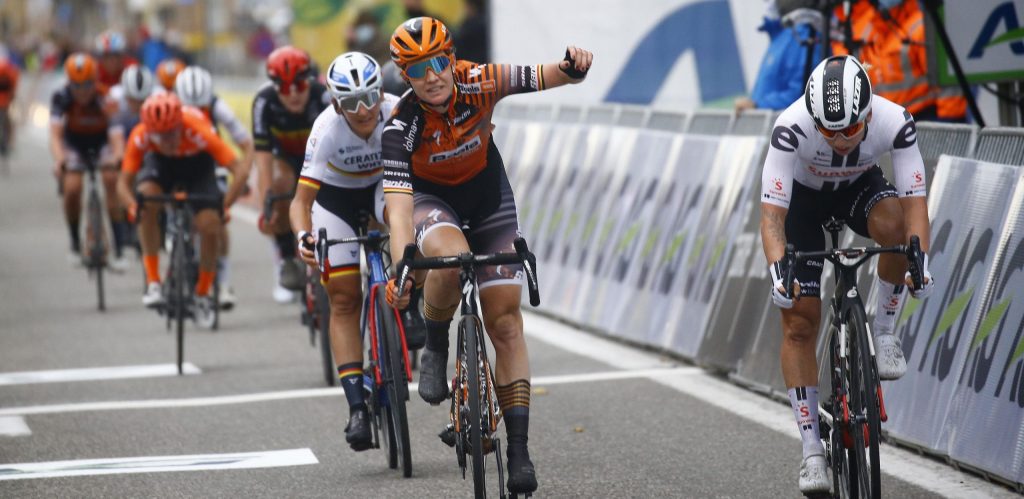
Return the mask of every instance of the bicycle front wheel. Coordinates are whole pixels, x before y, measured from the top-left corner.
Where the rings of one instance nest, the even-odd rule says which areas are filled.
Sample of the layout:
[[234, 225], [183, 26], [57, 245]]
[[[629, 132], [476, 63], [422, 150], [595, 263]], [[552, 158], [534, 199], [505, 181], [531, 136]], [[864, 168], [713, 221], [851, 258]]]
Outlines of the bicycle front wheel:
[[861, 302], [857, 299], [849, 311], [848, 326], [851, 347], [850, 352], [851, 381], [850, 392], [850, 413], [857, 415], [862, 424], [853, 425], [854, 443], [852, 448], [856, 453], [858, 480], [862, 497], [876, 499], [881, 497], [879, 452], [880, 420], [878, 395], [880, 387], [876, 364], [869, 345], [870, 338], [865, 311]]
[[380, 342], [381, 364], [386, 385], [390, 429], [393, 433], [396, 453], [404, 477], [411, 477], [412, 473], [411, 448], [406, 403], [409, 398], [408, 383], [405, 367], [405, 362], [396, 312], [386, 301], [384, 286], [379, 286], [377, 290], [375, 315], [379, 318], [378, 341]]
[[103, 276], [104, 264], [104, 246], [103, 215], [102, 204], [94, 187], [91, 186], [87, 204], [88, 215], [87, 216], [88, 226], [86, 231], [88, 243], [88, 266], [91, 272], [95, 272], [97, 288], [97, 302], [98, 310], [105, 311], [105, 293]]
[[174, 303], [173, 307], [176, 323], [177, 363], [179, 376], [183, 374], [184, 352], [184, 325], [188, 306], [186, 288], [191, 281], [188, 277], [188, 262], [186, 258], [185, 245], [186, 243], [182, 234], [176, 234], [172, 250], [173, 279], [174, 283], [172, 293]]
[[840, 357], [841, 339], [834, 321], [829, 328], [828, 354], [829, 358], [828, 364], [831, 393], [826, 405], [833, 418], [828, 437], [828, 457], [833, 477], [833, 497], [840, 499], [852, 499], [857, 497], [856, 459], [853, 451], [846, 442], [853, 441], [849, 431], [849, 427], [844, 418], [847, 410], [846, 397], [850, 387], [850, 373], [848, 358]]
[[331, 346], [330, 329], [330, 307], [329, 298], [323, 286], [318, 283], [311, 284], [313, 291], [313, 302], [310, 312], [312, 312], [308, 320], [309, 328], [316, 328], [315, 332], [319, 337], [324, 379], [327, 386], [336, 386], [339, 382]]
[[475, 497], [480, 498], [486, 497], [485, 467], [482, 431], [482, 414], [481, 410], [483, 401], [481, 395], [481, 360], [480, 349], [484, 347], [481, 341], [482, 333], [478, 318], [470, 316], [462, 318], [460, 325], [463, 329], [462, 336], [466, 342], [464, 351], [468, 392], [467, 402], [469, 407], [469, 419], [462, 424], [468, 426], [469, 434], [469, 446], [472, 457], [472, 463]]

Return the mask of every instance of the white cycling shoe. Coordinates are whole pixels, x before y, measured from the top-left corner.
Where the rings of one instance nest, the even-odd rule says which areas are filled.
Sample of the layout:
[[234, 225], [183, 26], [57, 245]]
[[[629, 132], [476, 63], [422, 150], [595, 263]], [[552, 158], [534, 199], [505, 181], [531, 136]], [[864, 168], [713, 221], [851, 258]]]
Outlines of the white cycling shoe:
[[799, 490], [805, 495], [814, 495], [829, 494], [831, 491], [832, 483], [828, 475], [828, 464], [823, 454], [813, 454], [804, 458], [801, 466], [799, 476]]
[[874, 337], [874, 344], [879, 377], [882, 380], [895, 380], [900, 378], [906, 373], [907, 367], [906, 361], [902, 349], [900, 339], [891, 333], [882, 333]]
[[161, 283], [157, 282], [148, 283], [146, 291], [142, 297], [142, 301], [143, 305], [149, 308], [154, 308], [160, 306], [163, 302], [163, 298], [161, 286]]
[[128, 260], [122, 256], [123, 257], [116, 257], [112, 258], [109, 262], [109, 268], [111, 272], [121, 274], [125, 272], [129, 269], [130, 264]]
[[198, 326], [204, 329], [212, 329], [216, 322], [217, 317], [216, 317], [214, 309], [214, 303], [212, 297], [208, 296], [195, 296], [195, 317]]

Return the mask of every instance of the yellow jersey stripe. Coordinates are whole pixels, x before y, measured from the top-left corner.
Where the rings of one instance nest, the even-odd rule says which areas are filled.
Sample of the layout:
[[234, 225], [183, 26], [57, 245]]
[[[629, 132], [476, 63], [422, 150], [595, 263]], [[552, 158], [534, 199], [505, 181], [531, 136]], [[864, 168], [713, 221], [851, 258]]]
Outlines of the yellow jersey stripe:
[[304, 177], [300, 177], [298, 183], [319, 190], [322, 184], [318, 181]]

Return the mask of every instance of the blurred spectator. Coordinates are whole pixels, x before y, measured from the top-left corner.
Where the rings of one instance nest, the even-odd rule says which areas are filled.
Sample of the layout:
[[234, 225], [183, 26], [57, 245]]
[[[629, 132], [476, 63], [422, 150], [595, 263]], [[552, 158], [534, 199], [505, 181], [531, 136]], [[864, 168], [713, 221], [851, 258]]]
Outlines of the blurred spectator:
[[411, 18], [418, 17], [428, 16], [426, 9], [424, 9], [422, 0], [404, 0], [404, 6], [406, 10], [407, 14], [407, 18]]
[[460, 59], [481, 63], [490, 63], [489, 38], [489, 24], [484, 0], [466, 0], [465, 5], [466, 17], [456, 31], [454, 42], [458, 50], [456, 56]]
[[381, 75], [382, 73], [382, 85], [385, 92], [398, 96], [402, 96], [409, 88], [408, 84], [402, 77], [401, 71], [395, 63], [389, 58], [382, 62]]
[[362, 52], [371, 56], [381, 65], [390, 59], [389, 38], [382, 33], [379, 27], [380, 22], [369, 10], [359, 12], [354, 23], [349, 27], [347, 35], [347, 45], [350, 51]]
[[[833, 51], [838, 54], [847, 54], [847, 45], [852, 46], [857, 57], [866, 64], [875, 93], [903, 106], [919, 121], [941, 121], [964, 122], [966, 117], [966, 100], [957, 87], [941, 88], [930, 84], [928, 76], [928, 57], [926, 51], [923, 15], [916, 0], [858, 0], [851, 11], [853, 41], [846, 45], [843, 40], [833, 41]], [[836, 15], [839, 22], [846, 22], [841, 9], [837, 8]]]
[[735, 108], [737, 112], [753, 108], [777, 110], [785, 109], [802, 95], [810, 70], [822, 59], [821, 45], [814, 42], [824, 25], [821, 14], [813, 9], [815, 1], [766, 0], [764, 19], [758, 31], [764, 31], [770, 38], [770, 44], [763, 58], [751, 96], [736, 99]]
[[248, 39], [247, 48], [250, 56], [256, 59], [265, 60], [276, 47], [273, 35], [265, 25], [260, 24], [257, 30], [252, 33]]

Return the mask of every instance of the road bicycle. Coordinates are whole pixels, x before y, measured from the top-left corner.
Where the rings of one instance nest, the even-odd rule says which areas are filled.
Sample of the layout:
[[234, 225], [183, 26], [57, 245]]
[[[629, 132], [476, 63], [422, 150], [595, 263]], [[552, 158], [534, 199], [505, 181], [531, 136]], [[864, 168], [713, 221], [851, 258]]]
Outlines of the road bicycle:
[[833, 498], [879, 498], [881, 494], [879, 450], [881, 423], [887, 420], [882, 389], [878, 375], [873, 339], [857, 283], [857, 270], [875, 255], [885, 253], [907, 255], [913, 284], [918, 288], [922, 282], [922, 256], [919, 237], [911, 236], [910, 244], [887, 247], [838, 248], [839, 236], [846, 222], [832, 218], [822, 224], [831, 237], [831, 248], [823, 251], [795, 251], [792, 244], [787, 245], [784, 258], [792, 264], [783, 279], [788, 285], [787, 292], [793, 295], [793, 268], [805, 260], [823, 258], [832, 262], [835, 272], [835, 291], [830, 302], [830, 323], [827, 334], [827, 362], [822, 362], [821, 369], [827, 369], [831, 382], [831, 391], [827, 399], [819, 403], [820, 431], [833, 477]]
[[[404, 478], [412, 477], [412, 461], [408, 418], [406, 404], [409, 399], [409, 383], [412, 377], [405, 331], [398, 311], [392, 308], [386, 300], [386, 285], [388, 278], [385, 249], [389, 235], [374, 230], [366, 231], [367, 213], [361, 213], [359, 235], [340, 239], [329, 239], [325, 227], [318, 231], [316, 247], [322, 282], [327, 283], [330, 278], [331, 267], [328, 250], [332, 245], [355, 243], [361, 244], [365, 266], [363, 273], [363, 303], [360, 323], [364, 343], [367, 347], [368, 367], [364, 375], [364, 386], [373, 435], [373, 448], [379, 448], [384, 442], [389, 469], [401, 468]], [[324, 333], [321, 342], [324, 347], [325, 370], [331, 358], [329, 333]], [[332, 359], [329, 366], [333, 374], [334, 364]], [[385, 434], [383, 440], [380, 435], [382, 428]]]
[[[522, 263], [528, 286], [531, 305], [538, 306], [540, 302], [536, 274], [536, 260], [522, 237], [514, 241], [515, 252], [478, 255], [468, 252], [453, 256], [415, 258], [417, 248], [412, 243], [405, 248], [402, 268], [398, 270], [399, 296], [404, 293], [404, 286], [410, 270], [450, 268], [458, 268], [462, 298], [457, 340], [456, 369], [451, 384], [451, 401], [448, 424], [440, 435], [444, 442], [455, 449], [457, 460], [465, 479], [468, 465], [467, 454], [471, 463], [475, 497], [486, 498], [485, 455], [493, 451], [497, 465], [499, 497], [506, 498], [503, 461], [497, 429], [501, 419], [501, 411], [496, 395], [493, 371], [488, 358], [484, 328], [479, 313], [476, 267], [482, 265], [505, 265]], [[469, 227], [463, 223], [463, 231]]]
[[[140, 209], [147, 203], [164, 203], [169, 209], [167, 227], [168, 236], [171, 240], [169, 263], [161, 290], [163, 297], [162, 304], [156, 310], [166, 318], [166, 326], [169, 331], [174, 323], [176, 332], [177, 362], [179, 375], [183, 374], [184, 354], [184, 324], [186, 319], [195, 320], [194, 308], [195, 304], [194, 287], [198, 277], [198, 253], [196, 249], [192, 224], [195, 212], [191, 204], [197, 202], [220, 203], [222, 199], [219, 195], [189, 193], [182, 190], [175, 190], [169, 194], [152, 195], [136, 194], [137, 202]], [[219, 291], [216, 286], [211, 286], [213, 319], [211, 329], [215, 330], [219, 328]]]
[[95, 280], [97, 288], [97, 306], [100, 311], [105, 311], [105, 293], [104, 274], [108, 264], [109, 240], [105, 222], [106, 216], [97, 176], [97, 165], [96, 158], [92, 155], [83, 155], [87, 182], [86, 205], [85, 246], [83, 250], [82, 261], [90, 276]]

